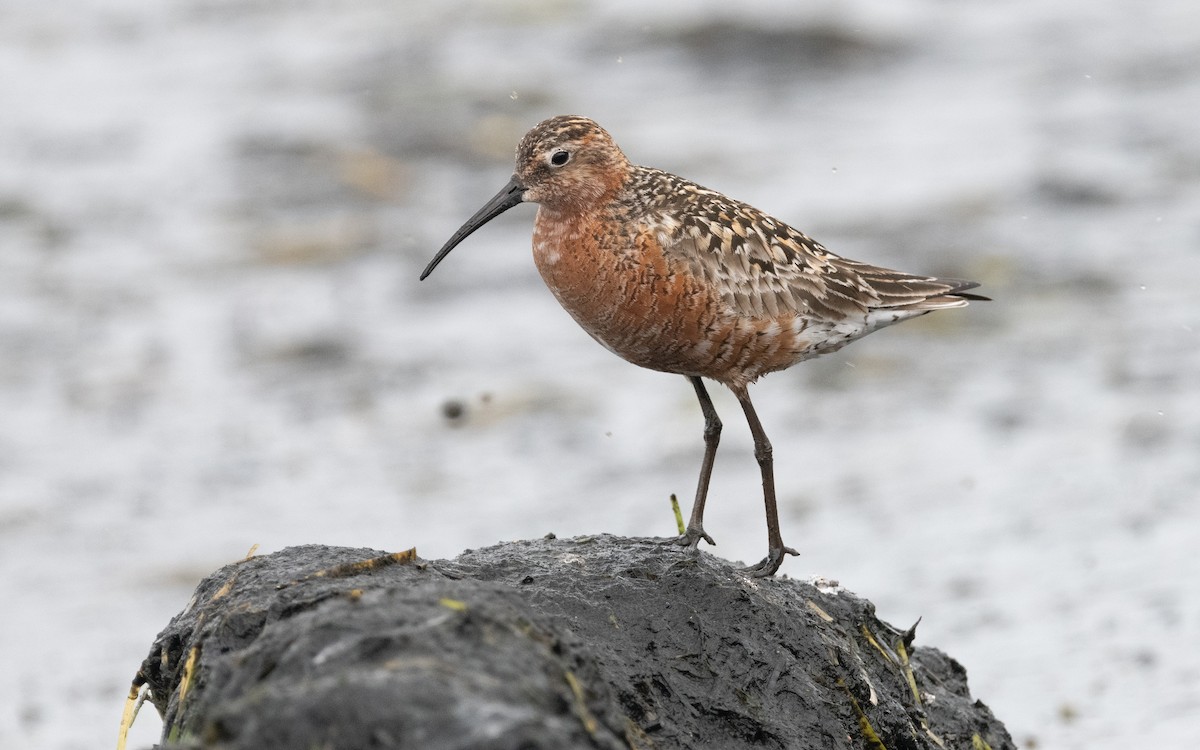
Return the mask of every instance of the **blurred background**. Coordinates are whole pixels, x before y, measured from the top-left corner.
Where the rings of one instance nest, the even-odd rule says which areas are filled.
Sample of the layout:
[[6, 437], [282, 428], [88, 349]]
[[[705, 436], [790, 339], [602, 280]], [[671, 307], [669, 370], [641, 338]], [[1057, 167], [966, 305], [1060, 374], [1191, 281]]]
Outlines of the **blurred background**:
[[[0, 746], [66, 750], [114, 743], [125, 693], [156, 632], [185, 605], [197, 580], [226, 562], [304, 542], [405, 549], [436, 559], [495, 542], [546, 534], [672, 534], [671, 492], [690, 502], [702, 451], [702, 418], [686, 380], [626, 365], [581, 332], [542, 286], [529, 256], [534, 207], [518, 207], [470, 238], [421, 284], [416, 277], [443, 241], [508, 179], [518, 138], [544, 117], [577, 112], [603, 123], [633, 161], [670, 170], [765, 209], [847, 256], [909, 271], [977, 279], [995, 300], [909, 322], [763, 381], [751, 390], [775, 450], [785, 541], [801, 550], [780, 572], [837, 579], [901, 628], [922, 617], [916, 646], [938, 646], [966, 665], [973, 694], [991, 707], [1023, 748], [1165, 747], [1200, 731], [1200, 345], [1200, 6], [1192, 0], [965, 3], [940, 0], [828, 0], [803, 4], [552, 0], [505, 2], [0, 1], [0, 566]], [[737, 402], [712, 389], [726, 425], [706, 517], [719, 555], [753, 563], [766, 549], [758, 471]], [[154, 743], [161, 725], [147, 707], [130, 746]]]

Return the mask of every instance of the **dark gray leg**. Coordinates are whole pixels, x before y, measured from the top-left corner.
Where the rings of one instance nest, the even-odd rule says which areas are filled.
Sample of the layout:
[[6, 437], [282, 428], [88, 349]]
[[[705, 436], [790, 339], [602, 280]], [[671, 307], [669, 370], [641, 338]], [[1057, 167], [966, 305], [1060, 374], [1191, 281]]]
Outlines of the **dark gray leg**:
[[711, 476], [723, 423], [717, 414], [701, 378], [697, 376], [687, 376], [695, 389], [705, 421], [704, 432], [705, 451], [702, 463], [695, 499], [685, 533], [676, 539], [680, 545], [696, 548], [701, 539], [712, 545], [716, 544], [703, 528], [703, 515]]
[[778, 515], [773, 472], [773, 450], [753, 407], [745, 387], [732, 389], [743, 409], [753, 437], [755, 449], [755, 456], [760, 466], [768, 531], [768, 556], [757, 564], [746, 570], [756, 577], [765, 577], [773, 575], [782, 564], [785, 554], [798, 555], [795, 550], [784, 546], [781, 536]]

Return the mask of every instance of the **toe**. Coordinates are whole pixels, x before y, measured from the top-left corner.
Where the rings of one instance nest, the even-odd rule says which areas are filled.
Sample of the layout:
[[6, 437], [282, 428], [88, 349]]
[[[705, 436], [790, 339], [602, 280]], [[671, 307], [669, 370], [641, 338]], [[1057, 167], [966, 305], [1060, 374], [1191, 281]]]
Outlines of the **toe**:
[[796, 555], [800, 554], [794, 549], [789, 547], [769, 548], [768, 556], [756, 564], [743, 569], [747, 573], [754, 577], [769, 577], [775, 574], [784, 561], [785, 555]]
[[700, 541], [702, 540], [715, 547], [715, 542], [709, 534], [704, 531], [703, 527], [693, 527], [689, 526], [683, 534], [675, 538], [675, 543], [692, 549], [696, 549]]

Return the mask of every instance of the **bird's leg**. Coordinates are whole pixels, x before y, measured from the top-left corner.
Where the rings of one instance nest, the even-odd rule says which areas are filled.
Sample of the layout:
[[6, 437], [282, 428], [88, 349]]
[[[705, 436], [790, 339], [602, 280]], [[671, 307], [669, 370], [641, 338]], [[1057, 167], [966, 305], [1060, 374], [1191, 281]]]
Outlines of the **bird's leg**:
[[703, 529], [703, 516], [708, 489], [722, 427], [722, 423], [713, 405], [701, 378], [697, 376], [687, 376], [697, 394], [705, 421], [703, 433], [705, 448], [695, 499], [685, 532], [676, 539], [677, 543], [695, 549], [701, 539], [712, 545], [716, 543]]
[[768, 556], [757, 564], [745, 569], [756, 577], [765, 577], [773, 575], [782, 564], [785, 554], [799, 555], [797, 551], [784, 545], [781, 537], [774, 482], [772, 448], [750, 400], [747, 389], [744, 386], [732, 389], [742, 406], [754, 440], [755, 456], [761, 471], [769, 541]]

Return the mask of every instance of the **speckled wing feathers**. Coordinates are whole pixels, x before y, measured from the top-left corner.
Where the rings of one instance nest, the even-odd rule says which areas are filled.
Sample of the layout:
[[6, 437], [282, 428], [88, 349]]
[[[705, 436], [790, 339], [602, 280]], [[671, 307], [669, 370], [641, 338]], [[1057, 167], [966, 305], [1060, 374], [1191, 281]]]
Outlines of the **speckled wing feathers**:
[[879, 309], [913, 313], [965, 304], [964, 299], [950, 295], [977, 285], [969, 282], [911, 275], [842, 258], [800, 232], [752, 207], [658, 169], [633, 167], [638, 174], [628, 183], [636, 187], [620, 203], [656, 234], [667, 253], [688, 262], [691, 272], [713, 285], [738, 314], [756, 317], [775, 317], [790, 313], [832, 322], [857, 317]]
[[878, 300], [871, 309], [930, 311], [929, 310], [964, 306], [969, 299], [989, 299], [978, 295], [960, 294], [966, 290], [978, 287], [977, 283], [964, 280], [913, 275], [838, 257], [836, 261], [837, 265], [856, 275], [872, 289]]

